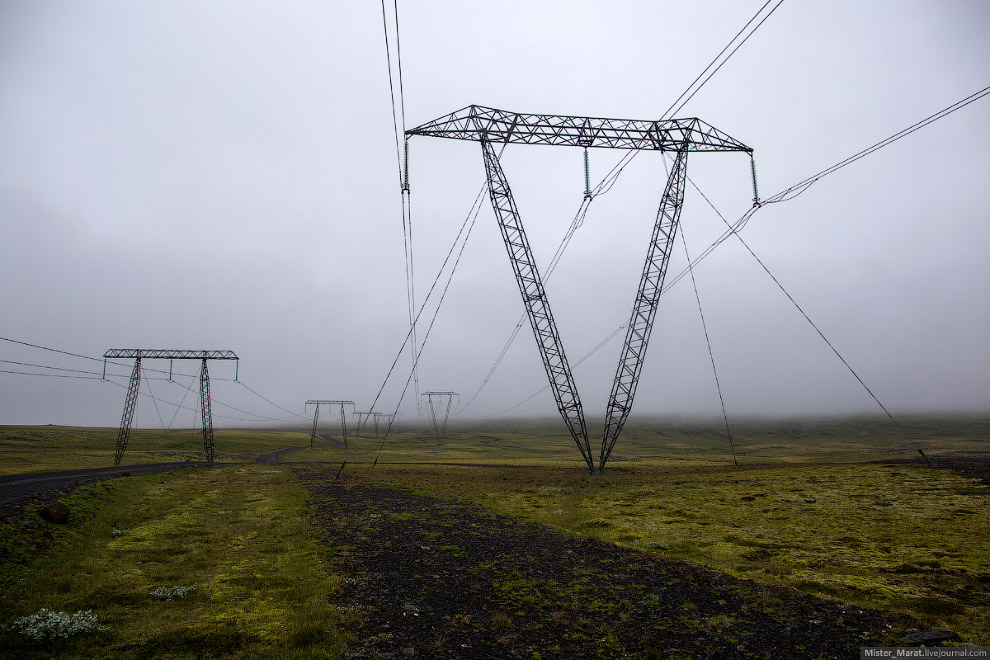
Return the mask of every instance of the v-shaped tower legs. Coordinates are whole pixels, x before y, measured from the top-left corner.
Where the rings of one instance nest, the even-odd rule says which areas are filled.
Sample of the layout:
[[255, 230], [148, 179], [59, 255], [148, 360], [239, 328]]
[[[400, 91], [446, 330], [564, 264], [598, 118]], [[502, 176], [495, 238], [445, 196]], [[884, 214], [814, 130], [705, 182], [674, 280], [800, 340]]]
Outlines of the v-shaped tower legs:
[[526, 310], [559, 411], [592, 474], [601, 474], [616, 440], [631, 410], [651, 331], [682, 206], [686, 176], [687, 143], [679, 150], [663, 195], [608, 405], [601, 452], [596, 466], [592, 452], [581, 401], [566, 357], [537, 266], [507, 181], [491, 142], [481, 140], [491, 200]]

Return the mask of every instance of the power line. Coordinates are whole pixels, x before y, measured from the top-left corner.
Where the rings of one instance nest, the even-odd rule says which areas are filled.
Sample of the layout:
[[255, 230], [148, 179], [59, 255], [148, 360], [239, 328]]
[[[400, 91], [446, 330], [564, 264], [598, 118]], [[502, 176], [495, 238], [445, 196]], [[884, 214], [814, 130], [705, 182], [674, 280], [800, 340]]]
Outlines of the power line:
[[[425, 310], [442, 276], [444, 271], [467, 228], [473, 226], [482, 206], [481, 200], [486, 188], [484, 184], [483, 185], [467, 214], [452, 244], [431, 285], [429, 290], [405, 336], [403, 341], [373, 401], [371, 409], [375, 408], [395, 368], [413, 333], [413, 328]], [[434, 320], [439, 312], [439, 303], [434, 313]], [[452, 268], [450, 278], [454, 277]], [[466, 244], [467, 237], [465, 234], [464, 243]], [[418, 363], [418, 357], [413, 361]], [[470, 234], [469, 228], [466, 234]], [[463, 245], [460, 251], [463, 252]]]
[[251, 393], [277, 408], [294, 416], [304, 420], [309, 420], [306, 417], [283, 407], [254, 390], [241, 381], [236, 381]]
[[[582, 225], [592, 200], [611, 191], [619, 177], [632, 160], [640, 153], [637, 149], [624, 155], [601, 180], [590, 193], [586, 194], [570, 227], [558, 246], [544, 279], [548, 279], [571, 239], [576, 229]], [[484, 389], [505, 358], [521, 329], [526, 317], [525, 312], [514, 327], [491, 367], [476, 390], [460, 410], [455, 414], [460, 415], [470, 407]], [[671, 115], [671, 111], [678, 103], [733, 44], [773, 0], [768, 1], [761, 7], [663, 114], [661, 120], [666, 119]], [[675, 112], [679, 112], [683, 107], [757, 30], [781, 4], [784, 0], [779, 0], [777, 4], [749, 33], [702, 83], [680, 105]], [[625, 328], [623, 324], [610, 338]], [[545, 387], [525, 401], [527, 401], [546, 389]], [[683, 271], [678, 278], [684, 276]]]
[[36, 373], [38, 372], [26, 372], [11, 370], [0, 370], [0, 373], [31, 376], [49, 377], [75, 379], [86, 380], [103, 380], [98, 376], [78, 376], [66, 374]]
[[[0, 360], [0, 362], [25, 366], [83, 374], [93, 374], [77, 376], [64, 374], [53, 374], [0, 369], [0, 373], [16, 375], [70, 378], [82, 380], [104, 380], [120, 385], [109, 379], [102, 379], [99, 372], [80, 370], [7, 360]], [[64, 350], [0, 336], [0, 340], [50, 352], [98, 362], [102, 359], [70, 352]], [[220, 416], [222, 418], [248, 422], [259, 421], [288, 421], [289, 418], [276, 418], [247, 411], [225, 403], [214, 398], [213, 402], [241, 413], [253, 416], [258, 419], [248, 419]], [[306, 418], [280, 406], [257, 392], [240, 381], [236, 381], [257, 396], [278, 408], [300, 419]], [[176, 404], [167, 400], [152, 396], [153, 399], [181, 409], [181, 404]], [[147, 368], [142, 365], [142, 372], [169, 373], [163, 370]], [[195, 379], [197, 375], [183, 374], [173, 374], [176, 376]], [[144, 380], [148, 382], [152, 380], [171, 380], [160, 378], [153, 378], [143, 375]], [[125, 378], [128, 376], [114, 375], [109, 376]], [[217, 381], [230, 380], [215, 378], [211, 380]], [[118, 366], [126, 366], [119, 363], [109, 362]]]
[[[405, 118], [404, 87], [401, 60], [401, 46], [397, 0], [393, 0], [393, 14], [395, 29], [395, 60], [398, 77], [399, 101], [397, 110], [392, 70], [392, 52], [389, 40], [389, 29], [385, 1], [382, 0], [383, 34], [384, 33], [394, 133], [401, 194], [407, 304], [412, 342], [411, 352], [415, 364], [418, 347], [418, 341], [414, 315], [416, 308], [412, 217], [411, 204], [408, 182], [408, 141], [405, 141]], [[418, 388], [418, 373], [414, 370], [413, 375], [417, 392], [417, 406], [419, 405]], [[399, 121], [397, 114], [401, 119], [401, 133], [404, 143], [404, 160], [400, 140]]]
[[[0, 337], [0, 341], [4, 341], [37, 349], [92, 361], [101, 362], [115, 366], [124, 367], [129, 367], [129, 365], [122, 363], [95, 357], [83, 355], [63, 350], [14, 339], [5, 337]], [[146, 371], [157, 373], [165, 374], [170, 372], [159, 369], [147, 368]], [[182, 374], [175, 374], [186, 377], [196, 377], [196, 375]], [[119, 378], [128, 376], [118, 374]], [[49, 369], [55, 367], [45, 367]]]
[[701, 301], [688, 250], [685, 233], [682, 225], [680, 233], [685, 254], [688, 264], [688, 268], [698, 308], [714, 378], [724, 420], [726, 431], [732, 454], [734, 465], [738, 466], [733, 440], [729, 423], [727, 417], [726, 409], [720, 383], [706, 322]]
[[[753, 29], [729, 54], [708, 76], [673, 112], [672, 115], [675, 115], [680, 112], [683, 108], [711, 78], [713, 76], [720, 70], [731, 57], [779, 7], [783, 2], [783, 0], [779, 0], [777, 4], [771, 10]], [[750, 21], [751, 22], [766, 7], [766, 3]], [[733, 39], [733, 41], [738, 37], [738, 33]]]
[[392, 112], [395, 143], [399, 180], [401, 187], [403, 179], [402, 160], [399, 136], [399, 121], [396, 115], [396, 110], [395, 93], [393, 81], [391, 48], [389, 42], [389, 33], [386, 14], [385, 0], [382, 0], [382, 13], [387, 65]]
[[[822, 178], [894, 142], [990, 94], [990, 87], [986, 87], [950, 105], [924, 119], [817, 173], [763, 200], [760, 204], [749, 209], [735, 222], [730, 224], [689, 176], [688, 181], [728, 227], [723, 233], [671, 280], [665, 289], [664, 293], [689, 273], [689, 269], [695, 267], [730, 236], [734, 235], [742, 241], [738, 233], [748, 222], [757, 210], [768, 204], [789, 201], [804, 192], [812, 185]], [[626, 324], [622, 324], [575, 363], [575, 367], [597, 352], [619, 333], [625, 329]], [[545, 386], [513, 406], [488, 416], [500, 416], [515, 409], [539, 395], [550, 386]], [[896, 421], [845, 361], [829, 343], [828, 344], [896, 425]], [[807, 319], [817, 331], [822, 334], [806, 315]], [[803, 315], [803, 310], [792, 300]], [[784, 289], [785, 295], [790, 296]]]
[[990, 86], [988, 86], [896, 133], [808, 178], [785, 189], [762, 202], [763, 205], [790, 200], [806, 191], [809, 187], [822, 178], [892, 143], [897, 141], [930, 124], [949, 115], [990, 94]]
[[95, 358], [66, 351], [47, 347], [31, 343], [4, 337], [0, 337], [0, 340], [29, 347], [52, 352], [94, 361], [101, 362], [102, 359]]
[[21, 366], [40, 368], [52, 370], [62, 371], [94, 375], [100, 375], [100, 373], [98, 372], [66, 368], [30, 363], [1, 359], [0, 362], [10, 364]]
[[397, 0], [393, 0], [393, 8], [395, 23], [396, 59], [399, 82], [399, 95], [401, 114], [402, 133], [405, 134], [406, 123], [405, 118], [404, 91], [401, 57], [401, 47], [399, 23], [397, 4]]
[[[768, 0], [739, 31], [726, 45], [707, 66], [692, 82], [685, 90], [671, 105], [667, 110], [663, 113], [662, 118], [667, 118], [673, 115], [672, 111], [677, 104], [689, 93], [692, 88], [718, 60], [729, 48], [739, 37], [745, 30], [773, 0]], [[706, 83], [708, 79], [707, 79], [697, 88], [699, 89]], [[716, 73], [718, 69], [717, 69], [711, 73], [713, 74]], [[684, 101], [686, 102], [692, 97], [688, 97], [688, 99]], [[695, 95], [692, 92], [691, 96]], [[732, 53], [728, 56], [731, 57]], [[734, 49], [733, 53], [736, 51]], [[725, 59], [728, 60], [728, 57]]]
[[[466, 247], [467, 241], [473, 228], [478, 215], [476, 211], [472, 219], [459, 251], [439, 299], [436, 310], [424, 337], [422, 345], [416, 355], [416, 362], [413, 366], [413, 373], [434, 325], [443, 301], [450, 287], [455, 272]], [[374, 462], [375, 465], [388, 437], [402, 401], [408, 389], [412, 374], [411, 372], [401, 393], [386, 430]]]

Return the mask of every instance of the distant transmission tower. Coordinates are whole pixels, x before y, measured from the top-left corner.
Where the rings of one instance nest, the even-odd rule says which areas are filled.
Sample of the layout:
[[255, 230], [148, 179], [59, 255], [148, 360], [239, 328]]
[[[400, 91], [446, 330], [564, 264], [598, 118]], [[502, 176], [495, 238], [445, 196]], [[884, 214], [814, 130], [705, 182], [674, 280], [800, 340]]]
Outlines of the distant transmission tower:
[[391, 416], [389, 414], [381, 412], [373, 412], [374, 423], [375, 427], [375, 434], [376, 440], [379, 436], [379, 427], [381, 422], [385, 417], [389, 421], [391, 420]]
[[311, 449], [314, 445], [317, 432], [319, 413], [319, 409], [321, 405], [326, 405], [331, 408], [338, 405], [340, 410], [341, 432], [342, 441], [346, 451], [347, 445], [347, 429], [345, 417], [345, 406], [350, 405], [353, 411], [354, 402], [346, 400], [308, 400], [305, 404], [304, 409], [310, 405], [315, 405], [313, 424], [311, 432]]
[[354, 411], [353, 413], [356, 418], [355, 435], [359, 435], [362, 433], [364, 426], [371, 417], [373, 413], [366, 411]]
[[[742, 152], [752, 155], [753, 150], [697, 118], [650, 121], [515, 113], [473, 105], [407, 131], [406, 136], [419, 135], [481, 142], [491, 201], [528, 316], [559, 411], [592, 475], [601, 473], [631, 410], [683, 203], [688, 152]], [[601, 449], [595, 461], [578, 392], [516, 204], [493, 144], [537, 144], [578, 147], [674, 152], [675, 159], [665, 187], [609, 399]]]
[[[440, 392], [431, 391], [422, 393], [422, 397], [427, 397], [428, 405], [437, 439], [437, 446], [441, 445], [445, 436], [451, 407], [455, 398], [459, 400], [459, 394], [456, 392]], [[438, 409], [442, 411], [442, 423], [439, 422], [437, 413]]]
[[356, 434], [360, 434], [369, 421], [370, 419], [374, 426], [375, 439], [379, 438], [380, 426], [380, 421], [382, 417], [390, 417], [385, 413], [375, 411], [359, 412], [354, 411], [354, 414], [357, 418], [357, 429]]
[[[116, 445], [115, 465], [119, 464], [126, 449], [139, 392], [141, 363], [142, 359], [170, 359], [169, 381], [172, 377], [172, 360], [201, 360], [200, 379], [200, 399], [202, 418], [204, 445], [207, 461], [214, 461], [214, 445], [209, 377], [207, 360], [234, 360], [239, 362], [237, 355], [228, 350], [180, 350], [158, 349], [109, 349], [104, 355], [104, 379], [106, 375], [106, 359], [127, 359], [131, 358], [135, 360], [125, 400], [124, 408]], [[235, 368], [235, 382], [237, 377]]]

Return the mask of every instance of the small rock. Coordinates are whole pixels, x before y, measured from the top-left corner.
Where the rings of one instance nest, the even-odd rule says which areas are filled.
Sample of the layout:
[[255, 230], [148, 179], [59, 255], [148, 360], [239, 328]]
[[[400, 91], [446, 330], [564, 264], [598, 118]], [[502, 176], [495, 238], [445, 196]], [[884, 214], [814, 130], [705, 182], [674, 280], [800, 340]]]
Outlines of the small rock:
[[414, 647], [406, 647], [402, 649], [402, 655], [407, 657], [411, 657], [416, 655], [416, 651]]
[[935, 644], [951, 640], [957, 638], [954, 632], [942, 630], [926, 630], [924, 631], [918, 631], [905, 635], [903, 639], [908, 645], [912, 646], [926, 644]]
[[36, 521], [32, 520], [27, 520], [22, 523], [24, 527], [29, 529], [33, 529], [37, 527], [37, 525]]
[[131, 476], [129, 472], [125, 471], [126, 472], [121, 473], [121, 477], [129, 477]]
[[38, 513], [46, 520], [58, 524], [62, 524], [66, 523], [69, 515], [69, 510], [66, 505], [57, 502], [42, 508]]

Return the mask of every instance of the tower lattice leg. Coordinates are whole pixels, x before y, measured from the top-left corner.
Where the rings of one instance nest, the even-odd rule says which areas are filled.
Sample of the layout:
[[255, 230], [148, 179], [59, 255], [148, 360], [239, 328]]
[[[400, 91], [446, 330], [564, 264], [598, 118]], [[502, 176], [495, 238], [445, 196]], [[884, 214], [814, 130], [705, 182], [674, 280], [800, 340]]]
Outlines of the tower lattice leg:
[[123, 411], [120, 427], [116, 444], [115, 459], [115, 466], [119, 464], [126, 449], [137, 401], [137, 398], [139, 393], [141, 358], [137, 357], [131, 374]]
[[315, 437], [316, 437], [318, 421], [319, 411], [319, 405], [316, 405], [316, 411], [315, 409], [313, 424], [311, 434], [311, 448], [314, 447]]
[[427, 397], [431, 418], [433, 424], [438, 446], [441, 444], [441, 436], [432, 394], [428, 394]]
[[345, 415], [345, 411], [344, 404], [341, 404], [340, 410], [341, 418], [341, 422], [342, 440], [344, 445], [345, 453], [348, 449], [347, 442], [347, 429]]
[[445, 436], [447, 425], [449, 419], [449, 415], [453, 400], [453, 395], [447, 395], [447, 404], [446, 409], [444, 415], [444, 420], [441, 432], [441, 438], [442, 440]]
[[582, 406], [548, 301], [539, 272], [510, 189], [492, 144], [486, 140], [481, 141], [491, 200], [517, 282], [560, 413], [590, 470], [595, 470]]
[[667, 182], [657, 217], [640, 282], [608, 404], [600, 458], [596, 473], [601, 472], [630, 413], [659, 301], [683, 202], [686, 177], [687, 149], [682, 147], [678, 152]]
[[213, 462], [214, 458], [214, 444], [209, 376], [207, 365], [207, 360], [203, 358], [200, 376], [200, 395], [202, 415], [204, 444], [207, 461]]

